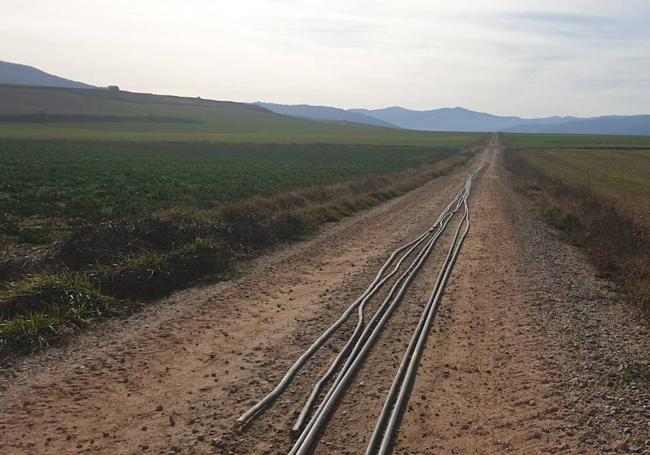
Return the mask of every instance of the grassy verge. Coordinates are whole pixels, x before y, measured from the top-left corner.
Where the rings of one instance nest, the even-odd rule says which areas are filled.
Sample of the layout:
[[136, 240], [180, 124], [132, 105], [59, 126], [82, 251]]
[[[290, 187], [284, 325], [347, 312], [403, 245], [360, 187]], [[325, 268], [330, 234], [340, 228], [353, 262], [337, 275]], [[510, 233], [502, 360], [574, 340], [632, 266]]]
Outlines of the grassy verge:
[[510, 150], [505, 153], [506, 166], [517, 176], [520, 189], [533, 200], [541, 216], [547, 223], [560, 230], [570, 242], [582, 248], [601, 274], [614, 282], [648, 313], [650, 309], [650, 235], [646, 227], [636, 223], [627, 215], [619, 211], [610, 201], [599, 193], [587, 187], [569, 184], [562, 180], [548, 175], [525, 159], [520, 152]]
[[0, 351], [6, 354], [36, 350], [48, 345], [52, 341], [63, 337], [83, 327], [93, 318], [118, 312], [121, 308], [120, 302], [103, 294], [87, 275], [62, 273], [57, 275], [44, 274], [35, 276], [13, 283], [0, 294]]
[[437, 163], [375, 177], [292, 191], [269, 197], [255, 197], [209, 209], [166, 209], [140, 219], [101, 223], [78, 232], [65, 242], [60, 243], [50, 254], [49, 273], [40, 272], [26, 278], [14, 280], [0, 296], [0, 359], [40, 349], [83, 328], [90, 319], [124, 313], [134, 307], [130, 302], [151, 300], [187, 286], [207, 277], [219, 278], [232, 272], [242, 261], [258, 255], [273, 246], [305, 237], [324, 223], [334, 221], [393, 197], [406, 193], [466, 162], [473, 153], [469, 151]]

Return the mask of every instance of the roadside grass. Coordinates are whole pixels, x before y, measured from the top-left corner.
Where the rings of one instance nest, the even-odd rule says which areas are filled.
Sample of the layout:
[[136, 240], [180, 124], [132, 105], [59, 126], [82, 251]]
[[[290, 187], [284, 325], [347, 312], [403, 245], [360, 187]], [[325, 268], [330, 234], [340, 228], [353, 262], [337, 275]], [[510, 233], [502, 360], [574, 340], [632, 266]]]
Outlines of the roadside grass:
[[12, 284], [0, 294], [0, 315], [5, 318], [36, 311], [41, 311], [53, 306], [66, 306], [84, 311], [105, 308], [108, 301], [103, 299], [101, 294], [87, 277], [80, 275], [63, 273], [56, 275], [37, 275]]
[[43, 348], [53, 341], [82, 328], [91, 319], [121, 312], [125, 307], [116, 300], [103, 294], [86, 274], [62, 273], [36, 275], [13, 283], [0, 293], [0, 358], [11, 353], [23, 353]]
[[96, 266], [91, 273], [101, 290], [107, 294], [121, 299], [140, 299], [148, 300], [163, 296], [174, 290], [182, 288], [209, 275], [218, 273], [223, 274], [231, 269], [234, 258], [225, 245], [210, 239], [198, 237], [192, 242], [183, 246], [179, 249], [168, 252], [150, 251], [130, 256], [116, 264], [101, 264]]
[[[618, 188], [604, 186], [596, 189], [592, 186], [580, 185], [580, 166], [574, 168], [578, 176], [573, 179], [562, 177], [567, 168], [557, 167], [563, 171], [556, 174], [550, 171], [548, 167], [538, 167], [535, 160], [529, 157], [541, 152], [526, 152], [507, 150], [505, 156], [506, 165], [517, 176], [522, 191], [532, 199], [541, 216], [547, 223], [560, 230], [569, 241], [582, 248], [601, 274], [614, 282], [650, 316], [650, 231], [647, 226], [636, 221], [626, 210], [627, 205], [618, 203], [623, 192]], [[583, 155], [585, 166], [589, 166], [589, 155]], [[611, 193], [606, 192], [609, 187]]]
[[436, 162], [394, 172], [320, 186], [303, 188], [270, 196], [257, 196], [204, 209], [177, 206], [152, 212], [144, 216], [95, 224], [78, 231], [67, 240], [53, 244], [46, 265], [51, 272], [47, 274], [35, 267], [31, 275], [24, 277], [24, 271], [11, 282], [0, 296], [0, 360], [43, 348], [78, 331], [94, 318], [121, 314], [137, 307], [134, 302], [145, 302], [209, 278], [220, 279], [236, 273], [241, 262], [252, 258], [277, 245], [307, 237], [324, 223], [338, 220], [413, 189], [464, 164], [472, 157], [475, 148], [464, 152], [444, 154]]

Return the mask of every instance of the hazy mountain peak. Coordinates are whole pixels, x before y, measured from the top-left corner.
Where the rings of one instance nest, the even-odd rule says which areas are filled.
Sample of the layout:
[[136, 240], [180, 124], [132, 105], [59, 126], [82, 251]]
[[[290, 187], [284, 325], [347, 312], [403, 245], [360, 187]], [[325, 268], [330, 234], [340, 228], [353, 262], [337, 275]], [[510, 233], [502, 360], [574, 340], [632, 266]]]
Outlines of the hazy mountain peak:
[[35, 86], [42, 86], [68, 88], [82, 88], [91, 89], [96, 87], [83, 83], [59, 77], [45, 72], [31, 66], [3, 61], [0, 61], [0, 84]]
[[357, 123], [374, 126], [395, 128], [397, 126], [378, 118], [369, 116], [362, 112], [356, 112], [348, 110], [326, 106], [318, 106], [302, 104], [296, 105], [287, 105], [272, 103], [256, 102], [254, 104], [265, 108], [279, 114], [316, 120], [335, 122], [342, 122]]

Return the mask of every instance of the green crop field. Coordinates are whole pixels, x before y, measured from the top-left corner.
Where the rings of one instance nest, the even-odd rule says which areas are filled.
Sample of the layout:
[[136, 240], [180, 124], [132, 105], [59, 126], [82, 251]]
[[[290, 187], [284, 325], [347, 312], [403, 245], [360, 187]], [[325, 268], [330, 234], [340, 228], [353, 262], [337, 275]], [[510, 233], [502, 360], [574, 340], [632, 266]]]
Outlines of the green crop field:
[[308, 124], [277, 131], [257, 130], [233, 132], [210, 130], [205, 125], [183, 124], [148, 124], [110, 123], [63, 124], [53, 123], [25, 124], [0, 124], [0, 138], [56, 140], [64, 139], [128, 141], [197, 141], [219, 143], [293, 144], [347, 144], [390, 145], [436, 145], [441, 143], [451, 146], [464, 145], [479, 138], [481, 134], [465, 133], [435, 133], [348, 125]]
[[42, 243], [67, 235], [77, 228], [102, 221], [146, 214], [155, 210], [179, 207], [211, 208], [223, 203], [255, 196], [266, 196], [305, 187], [318, 186], [380, 175], [432, 163], [452, 155], [458, 148], [449, 146], [427, 147], [348, 146], [344, 145], [281, 145], [178, 143], [91, 142], [69, 141], [25, 141], [0, 139], [0, 231], [4, 236], [23, 242]]
[[642, 224], [650, 227], [650, 137], [638, 136], [590, 136], [568, 135], [507, 135], [506, 139], [509, 144], [520, 149], [519, 153], [529, 164], [546, 174], [574, 187], [586, 188]]
[[120, 91], [31, 87], [0, 85], [0, 236], [20, 242], [41, 243], [67, 236], [79, 227], [117, 218], [145, 215], [156, 210], [177, 207], [210, 208], [225, 202], [383, 174], [430, 163], [480, 139], [480, 134], [421, 132], [353, 124], [319, 122], [279, 115], [254, 105], [183, 97], [142, 94]]
[[650, 148], [650, 136], [594, 135], [578, 135], [564, 134], [560, 135], [552, 134], [509, 134], [505, 135], [506, 144], [514, 148], [526, 149], [539, 148], [603, 148], [616, 149], [639, 148]]
[[650, 227], [650, 150], [582, 150], [564, 149], [558, 150], [525, 151], [521, 154], [528, 162], [546, 174], [571, 185], [588, 188], [618, 207], [622, 209], [630, 216]]

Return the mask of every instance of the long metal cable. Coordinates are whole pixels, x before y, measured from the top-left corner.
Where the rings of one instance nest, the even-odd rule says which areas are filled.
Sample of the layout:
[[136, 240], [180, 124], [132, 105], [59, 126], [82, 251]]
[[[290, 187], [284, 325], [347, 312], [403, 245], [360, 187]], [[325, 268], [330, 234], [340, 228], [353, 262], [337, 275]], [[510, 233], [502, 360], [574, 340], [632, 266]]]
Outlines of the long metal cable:
[[[402, 252], [415, 245], [416, 246], [423, 242], [436, 228], [440, 217], [429, 229], [413, 240], [393, 251], [389, 257], [382, 266], [369, 286], [342, 314], [337, 320], [321, 334], [307, 350], [302, 354], [287, 371], [276, 387], [239, 417], [238, 422], [245, 424], [265, 409], [283, 393], [298, 372], [317, 351], [349, 318], [358, 307], [365, 301], [372, 297], [386, 282], [391, 277], [397, 272], [398, 266], [386, 277], [382, 277], [385, 271]], [[407, 254], [411, 254], [412, 248]], [[457, 194], [454, 201], [458, 196]]]
[[[414, 379], [428, 334], [446, 283], [470, 226], [469, 211], [467, 204], [467, 198], [464, 198], [464, 216], [457, 228], [445, 261], [439, 273], [436, 283], [411, 340], [408, 346], [377, 422], [366, 451], [367, 455], [378, 453], [383, 455], [389, 452], [392, 446], [392, 442], [401, 416], [411, 390]], [[466, 187], [466, 195], [469, 196], [473, 174], [468, 180]], [[464, 231], [460, 232], [464, 225]]]
[[[368, 351], [381, 331], [385, 322], [396, 306], [404, 291], [419, 269], [433, 246], [433, 242], [427, 246], [428, 250], [426, 254], [421, 257], [416, 270], [411, 271], [406, 281], [402, 285], [400, 292], [389, 309], [382, 317], [379, 324], [373, 328], [371, 333], [360, 351], [351, 353], [345, 365], [318, 409], [290, 451], [290, 455], [308, 454], [327, 422], [330, 414], [353, 376], [359, 368]], [[485, 162], [479, 168], [466, 179], [465, 187], [443, 213], [441, 217], [449, 215], [438, 234], [440, 235], [452, 217], [459, 209], [461, 205], [465, 208], [465, 215], [459, 224], [451, 247], [440, 275], [434, 295], [439, 295], [435, 300], [436, 306], [461, 245], [469, 229], [469, 214], [467, 203], [474, 176], [482, 169]], [[394, 418], [399, 415], [405, 399], [407, 388], [399, 389], [398, 408], [393, 408], [396, 412], [389, 421], [391, 436], [398, 421]], [[409, 382], [414, 374], [415, 368], [409, 368], [407, 377]], [[466, 228], [459, 240], [459, 234], [465, 220], [467, 220]], [[446, 213], [455, 200], [457, 203], [455, 209], [449, 213]], [[430, 316], [431, 320], [436, 311], [432, 311]], [[423, 345], [423, 339], [418, 345]], [[359, 340], [357, 345], [363, 341]]]
[[[364, 325], [364, 313], [365, 305], [370, 299], [371, 295], [367, 295], [363, 300], [357, 309], [358, 317], [357, 323], [353, 332], [327, 371], [314, 386], [297, 419], [291, 432], [297, 433], [302, 427], [306, 418], [323, 386], [332, 376], [336, 371], [340, 364], [346, 357], [352, 348], [360, 333]], [[392, 277], [399, 269], [408, 256], [421, 244], [417, 243], [410, 248], [398, 262], [392, 272], [384, 278], [388, 279]]]
[[[360, 367], [363, 361], [391, 315], [398, 305], [408, 286], [425, 262], [436, 243], [432, 242], [422, 252], [412, 270], [408, 271], [398, 291], [375, 326], [368, 325], [364, 331], [368, 332], [367, 337], [357, 342], [358, 348], [352, 353], [341, 371], [337, 379], [331, 387], [323, 401], [297, 440], [289, 454], [307, 454], [319, 436], [322, 429], [326, 424], [332, 411], [349, 383]], [[453, 209], [442, 214], [443, 223], [442, 228], [438, 232], [438, 236], [442, 233], [452, 217], [460, 208], [458, 202]]]
[[[304, 424], [304, 422], [310, 410], [326, 382], [329, 381], [344, 360], [354, 354], [348, 355], [352, 345], [361, 332], [363, 326], [364, 318], [363, 314], [365, 306], [369, 299], [364, 300], [358, 308], [359, 315], [357, 325], [353, 333], [348, 341], [334, 360], [327, 371], [314, 386], [297, 419], [292, 429], [293, 434], [298, 433]], [[372, 326], [377, 319], [382, 313], [385, 306], [394, 293], [397, 287], [417, 261], [417, 256], [405, 273], [398, 279], [389, 292], [382, 305], [380, 306], [368, 325]], [[449, 210], [454, 203], [460, 196], [460, 191], [449, 204], [443, 212], [438, 218], [430, 230], [438, 228], [437, 234], [428, 241], [436, 243], [442, 231], [440, 228]], [[394, 272], [407, 256], [405, 255], [400, 261]], [[429, 243], [426, 244], [422, 251], [426, 249]], [[414, 245], [412, 250], [418, 245]]]
[[[364, 292], [352, 303], [332, 325], [325, 330], [293, 364], [273, 390], [239, 417], [238, 422], [246, 423], [270, 405], [288, 386], [300, 369], [317, 351], [350, 317], [357, 310], [357, 323], [351, 335], [326, 372], [315, 384], [293, 428], [294, 433], [300, 433], [289, 453], [291, 455], [304, 455], [310, 453], [335, 408], [392, 314], [399, 305], [408, 287], [430, 255], [436, 243], [456, 214], [463, 207], [464, 213], [458, 225], [445, 261], [440, 271], [430, 298], [427, 302], [392, 385], [368, 446], [366, 454], [387, 454], [391, 450], [393, 438], [411, 390], [425, 343], [445, 285], [469, 228], [469, 211], [467, 202], [472, 188], [473, 179], [483, 168], [488, 160], [484, 160], [482, 164], [467, 178], [463, 189], [459, 191], [429, 229], [413, 240], [393, 251]], [[397, 279], [368, 323], [364, 325], [365, 319], [364, 313], [366, 305], [388, 280], [397, 274], [409, 256], [421, 248], [414, 259]], [[305, 420], [323, 388], [330, 381], [329, 389], [308, 423], [304, 425]], [[386, 275], [387, 269], [394, 263], [393, 269]], [[338, 370], [337, 378], [331, 379]]]

